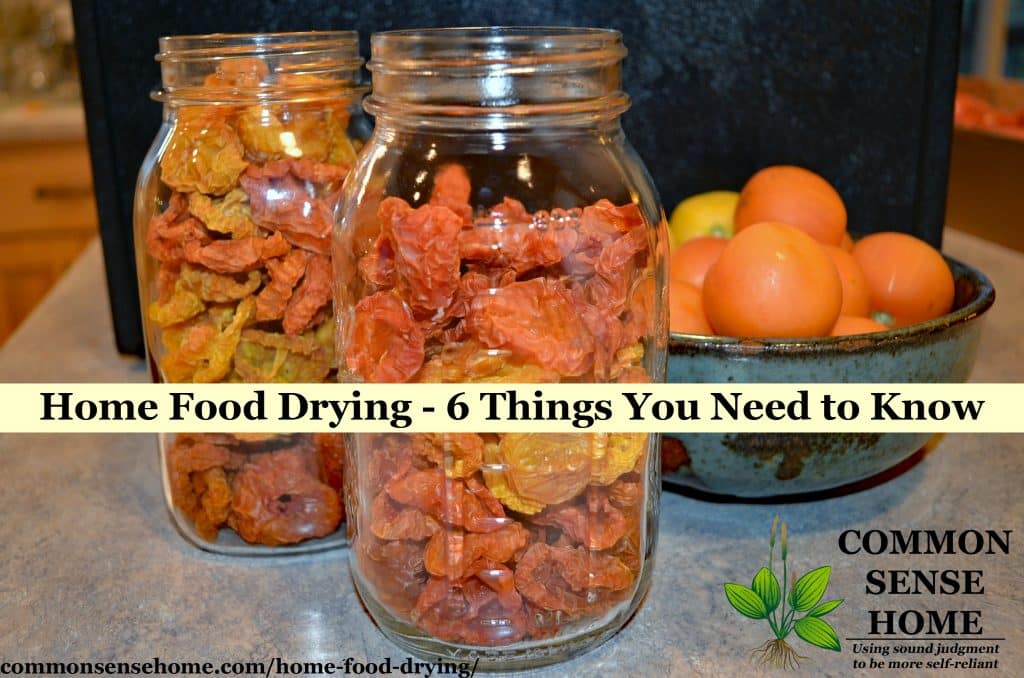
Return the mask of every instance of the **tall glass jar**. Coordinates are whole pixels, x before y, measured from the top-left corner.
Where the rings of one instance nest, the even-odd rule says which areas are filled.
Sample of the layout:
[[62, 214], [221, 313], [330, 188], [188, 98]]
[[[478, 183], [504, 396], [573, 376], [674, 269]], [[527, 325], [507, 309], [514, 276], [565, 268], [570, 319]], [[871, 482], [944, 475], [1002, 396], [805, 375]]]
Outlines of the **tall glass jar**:
[[[247, 382], [320, 382], [336, 380], [330, 247], [334, 207], [344, 179], [355, 158], [366, 119], [359, 115], [361, 61], [355, 32], [185, 36], [160, 38], [161, 88], [153, 96], [165, 106], [162, 125], [139, 173], [135, 204], [135, 243], [147, 349], [154, 379], [172, 383]], [[159, 440], [166, 499], [180, 532], [198, 547], [217, 552], [247, 554], [305, 552], [343, 544], [343, 442], [340, 435], [162, 435]]]
[[[665, 227], [654, 187], [619, 126], [629, 100], [620, 89], [620, 61], [626, 55], [619, 32], [587, 29], [491, 28], [385, 32], [372, 38], [372, 92], [364, 106], [376, 119], [376, 128], [345, 184], [334, 241], [339, 377], [350, 382], [641, 382], [662, 380], [666, 357]], [[438, 658], [480, 657], [481, 665], [505, 669], [541, 665], [570, 657], [612, 636], [634, 612], [647, 590], [655, 544], [659, 473], [656, 435], [607, 433], [541, 434], [523, 428], [501, 435], [479, 433], [347, 435], [346, 497], [354, 583], [366, 607], [385, 634], [408, 651]]]

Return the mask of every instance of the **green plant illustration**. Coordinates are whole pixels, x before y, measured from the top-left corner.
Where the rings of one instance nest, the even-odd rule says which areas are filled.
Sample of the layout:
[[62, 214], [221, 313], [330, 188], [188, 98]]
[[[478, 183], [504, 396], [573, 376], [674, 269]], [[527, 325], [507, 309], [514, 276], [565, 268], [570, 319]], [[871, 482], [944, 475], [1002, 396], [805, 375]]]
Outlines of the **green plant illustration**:
[[781, 525], [781, 536], [782, 586], [774, 573], [774, 556], [779, 520], [778, 515], [772, 521], [768, 565], [760, 569], [754, 576], [750, 586], [728, 582], [724, 586], [726, 596], [732, 607], [748, 618], [767, 621], [775, 637], [751, 651], [751, 658], [763, 667], [794, 669], [807, 657], [800, 655], [785, 640], [793, 632], [804, 641], [819, 648], [839, 652], [841, 648], [837, 632], [822, 618], [843, 604], [843, 599], [821, 602], [827, 589], [831, 572], [831, 566], [823, 566], [810, 570], [798, 578], [795, 571], [789, 573], [787, 527], [785, 521]]

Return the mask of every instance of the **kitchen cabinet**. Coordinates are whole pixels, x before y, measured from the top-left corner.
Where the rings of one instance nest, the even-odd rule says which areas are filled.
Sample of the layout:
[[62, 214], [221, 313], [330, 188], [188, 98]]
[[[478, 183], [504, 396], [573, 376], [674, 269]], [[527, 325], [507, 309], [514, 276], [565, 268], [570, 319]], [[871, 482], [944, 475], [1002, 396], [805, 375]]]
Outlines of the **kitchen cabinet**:
[[[47, 139], [41, 134], [22, 141], [7, 135], [0, 143], [0, 344], [5, 340], [38, 303], [97, 232], [97, 218], [93, 194], [87, 142], [83, 134], [75, 138]], [[102, 286], [94, 293], [104, 295]]]

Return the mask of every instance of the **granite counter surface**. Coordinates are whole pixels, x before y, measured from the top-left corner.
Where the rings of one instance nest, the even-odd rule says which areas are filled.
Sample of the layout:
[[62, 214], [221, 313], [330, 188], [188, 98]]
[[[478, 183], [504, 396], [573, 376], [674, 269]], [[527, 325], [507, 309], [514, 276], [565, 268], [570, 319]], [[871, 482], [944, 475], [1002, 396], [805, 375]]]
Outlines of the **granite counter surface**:
[[[210, 660], [217, 662], [281, 657], [290, 662], [356, 659], [399, 663], [405, 658], [370, 622], [351, 588], [346, 551], [284, 559], [241, 560], [201, 553], [178, 537], [164, 509], [153, 435], [58, 436], [5, 434], [0, 443], [0, 661]], [[766, 557], [768, 527], [777, 512], [789, 523], [792, 558], [801, 572], [824, 563], [834, 567], [828, 595], [847, 599], [830, 617], [844, 645], [841, 654], [820, 651], [793, 640], [807, 660], [794, 675], [878, 675], [880, 671], [854, 670], [856, 638], [868, 635], [868, 609], [981, 609], [985, 637], [1001, 638], [997, 670], [918, 670], [904, 675], [1024, 675], [1024, 544], [1020, 543], [1024, 503], [1024, 435], [947, 435], [915, 465], [888, 482], [856, 493], [812, 502], [781, 504], [723, 504], [669, 494], [663, 498], [660, 535], [651, 595], [622, 633], [587, 655], [536, 674], [577, 676], [652, 675], [733, 676], [753, 673], [748, 651], [770, 637], [766, 624], [743, 618], [728, 607], [722, 588], [724, 581], [748, 581]], [[149, 379], [144, 362], [115, 355], [98, 244], [94, 244], [0, 352], [0, 378], [4, 381], [123, 382]], [[1024, 318], [1018, 301], [1024, 297], [1024, 255], [957, 232], [947, 232], [946, 250], [989, 274], [999, 295], [987, 322], [973, 378], [978, 381], [1024, 381]], [[845, 529], [1013, 529], [1009, 556], [843, 555], [837, 536]], [[865, 574], [870, 568], [983, 568], [984, 596], [870, 596], [865, 593]]]

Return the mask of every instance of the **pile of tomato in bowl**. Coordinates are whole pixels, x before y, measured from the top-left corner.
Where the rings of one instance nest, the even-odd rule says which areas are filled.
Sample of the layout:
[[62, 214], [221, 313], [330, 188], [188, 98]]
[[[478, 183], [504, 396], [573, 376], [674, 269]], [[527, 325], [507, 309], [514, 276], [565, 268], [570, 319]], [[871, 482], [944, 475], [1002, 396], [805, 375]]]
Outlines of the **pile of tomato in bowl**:
[[[689, 198], [674, 210], [671, 220], [669, 382], [755, 383], [956, 382], [967, 380], [975, 357], [981, 329], [977, 320], [994, 302], [994, 289], [982, 273], [947, 257], [920, 239], [894, 230], [856, 238], [850, 235], [843, 199], [829, 182], [805, 168], [775, 165], [755, 173], [739, 193], [718, 191]], [[683, 432], [666, 436], [663, 448], [663, 468], [668, 486], [686, 486], [725, 495], [758, 497], [832, 489], [877, 474], [907, 458], [928, 441], [928, 434], [783, 434], [761, 433], [705, 434]]]

